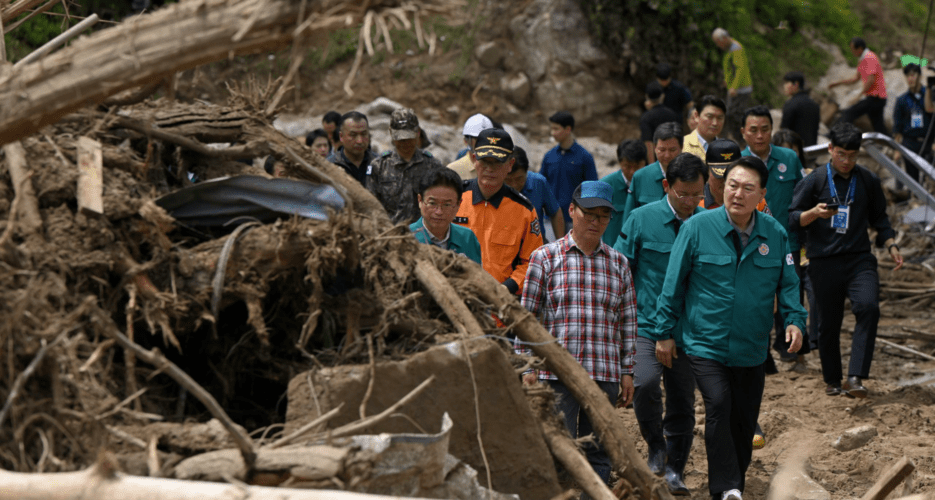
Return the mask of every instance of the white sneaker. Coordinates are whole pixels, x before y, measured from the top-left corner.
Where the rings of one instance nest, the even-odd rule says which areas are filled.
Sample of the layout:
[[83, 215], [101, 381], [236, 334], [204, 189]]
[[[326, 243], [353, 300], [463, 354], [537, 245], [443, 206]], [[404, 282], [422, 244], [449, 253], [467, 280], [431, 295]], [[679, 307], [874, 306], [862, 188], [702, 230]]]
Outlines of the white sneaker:
[[737, 489], [733, 489], [722, 493], [721, 500], [742, 500], [741, 492]]

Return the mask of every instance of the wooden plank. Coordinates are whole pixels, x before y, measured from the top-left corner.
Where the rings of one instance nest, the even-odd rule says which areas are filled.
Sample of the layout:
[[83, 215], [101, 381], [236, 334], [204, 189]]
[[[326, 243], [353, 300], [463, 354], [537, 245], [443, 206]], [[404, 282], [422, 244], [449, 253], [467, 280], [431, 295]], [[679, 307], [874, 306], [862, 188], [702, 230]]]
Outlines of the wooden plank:
[[78, 209], [87, 212], [91, 212], [98, 215], [103, 215], [103, 179], [102, 146], [98, 141], [82, 136], [77, 141], [79, 175], [77, 193]]
[[884, 473], [874, 485], [860, 500], [882, 500], [890, 493], [915, 470], [915, 466], [909, 458], [905, 456]]

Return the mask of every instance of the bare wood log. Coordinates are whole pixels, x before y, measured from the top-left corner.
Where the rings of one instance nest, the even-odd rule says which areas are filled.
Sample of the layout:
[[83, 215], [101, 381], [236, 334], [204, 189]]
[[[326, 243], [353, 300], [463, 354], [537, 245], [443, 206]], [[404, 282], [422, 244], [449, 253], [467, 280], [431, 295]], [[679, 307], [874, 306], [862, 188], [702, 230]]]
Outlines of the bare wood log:
[[874, 485], [865, 495], [861, 497], [861, 500], [882, 500], [890, 493], [904, 480], [914, 471], [915, 467], [913, 463], [908, 457], [905, 456], [884, 473], [880, 479]]
[[400, 497], [385, 496], [341, 491], [280, 488], [234, 484], [228, 484], [126, 475], [115, 471], [116, 466], [108, 462], [99, 464], [85, 471], [61, 473], [19, 473], [0, 470], [0, 500], [47, 500], [65, 498], [80, 500], [223, 500], [235, 498], [249, 498], [253, 500], [399, 500]]
[[[651, 473], [646, 464], [634, 447], [633, 442], [620, 420], [615, 415], [614, 409], [604, 393], [575, 359], [563, 348], [553, 341], [555, 340], [529, 312], [521, 306], [514, 296], [478, 266], [469, 266], [473, 268], [458, 276], [478, 292], [482, 299], [499, 307], [498, 314], [505, 323], [512, 325], [512, 329], [520, 340], [531, 343], [531, 348], [536, 355], [544, 359], [549, 370], [557, 375], [587, 413], [618, 474], [636, 488], [643, 499], [655, 498], [661, 500], [671, 500], [672, 496], [661, 480]], [[427, 249], [432, 250], [428, 245], [422, 245]]]
[[256, 450], [252, 441], [245, 431], [234, 423], [212, 395], [205, 390], [186, 373], [155, 349], [148, 351], [130, 340], [120, 332], [113, 320], [102, 310], [95, 308], [95, 317], [103, 328], [103, 333], [116, 341], [127, 350], [132, 352], [139, 358], [155, 366], [171, 377], [197, 398], [222, 424], [229, 433], [241, 452], [248, 472], [252, 470], [256, 461]]
[[14, 19], [27, 10], [42, 2], [44, 0], [20, 0], [8, 6], [5, 6], [0, 13], [0, 18], [2, 18], [4, 24]]
[[935, 360], [935, 356], [928, 355], [917, 350], [883, 339], [877, 339], [883, 344], [897, 349], [905, 351], [926, 359], [931, 360]]
[[[36, 16], [48, 10], [61, 1], [62, 0], [48, 0], [46, 3], [30, 12], [29, 14], [9, 25], [4, 22], [3, 34], [6, 34], [14, 30], [21, 25]], [[6, 16], [4, 16], [4, 20], [7, 20]]]
[[79, 210], [87, 210], [100, 215], [103, 214], [103, 162], [101, 142], [82, 136], [77, 140], [79, 177], [77, 191], [77, 198]]
[[39, 60], [74, 37], [98, 22], [99, 18], [97, 14], [93, 14], [82, 21], [54, 38], [31, 53], [12, 66], [16, 69]]
[[597, 474], [571, 438], [567, 434], [563, 427], [552, 419], [542, 419], [543, 435], [552, 454], [576, 480], [579, 486], [592, 498], [599, 500], [617, 500], [616, 497]]
[[433, 298], [445, 312], [451, 322], [464, 334], [471, 337], [483, 336], [484, 332], [480, 324], [457, 293], [451, 286], [447, 279], [430, 261], [420, 260], [415, 265], [415, 273], [420, 282], [429, 292]]
[[17, 197], [21, 197], [18, 208], [19, 218], [21, 226], [26, 232], [31, 233], [38, 231], [42, 226], [42, 221], [39, 210], [38, 203], [32, 184], [29, 180], [29, 171], [26, 161], [26, 151], [19, 142], [4, 145], [3, 150], [6, 156], [6, 162]]

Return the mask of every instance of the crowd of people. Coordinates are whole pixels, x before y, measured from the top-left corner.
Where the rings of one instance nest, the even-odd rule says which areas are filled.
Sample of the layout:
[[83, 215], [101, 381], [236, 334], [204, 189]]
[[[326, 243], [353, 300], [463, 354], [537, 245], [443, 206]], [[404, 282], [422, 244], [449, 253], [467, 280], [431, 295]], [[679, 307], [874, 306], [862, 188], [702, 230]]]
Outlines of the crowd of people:
[[[784, 75], [784, 92], [789, 96], [778, 131], [768, 108], [752, 102], [752, 81], [743, 46], [720, 27], [711, 36], [723, 52], [726, 99], [710, 94], [697, 99], [674, 78], [672, 66], [662, 63], [646, 89], [646, 111], [640, 121], [640, 136], [622, 140], [617, 149], [619, 169], [599, 180], [593, 156], [575, 140], [575, 116], [562, 110], [547, 118], [556, 145], [543, 156], [538, 172], [531, 171], [528, 155], [495, 120], [480, 113], [470, 117], [462, 126], [465, 148], [447, 167], [423, 148], [429, 143], [413, 109], [395, 109], [389, 125], [393, 149], [377, 154], [371, 150], [368, 116], [355, 112], [326, 114], [322, 128], [307, 135], [307, 144], [362, 184], [382, 203], [394, 224], [407, 224], [420, 242], [466, 255], [517, 297], [582, 365], [613, 402], [632, 407], [648, 450], [647, 463], [675, 495], [689, 495], [683, 476], [693, 441], [695, 388], [703, 396], [709, 492], [715, 500], [740, 500], [753, 449], [764, 446], [765, 437], [757, 422], [766, 375], [778, 371], [769, 344], [792, 370], [806, 371], [804, 353], [817, 349], [828, 396], [865, 397], [879, 314], [877, 263], [867, 231], [872, 227], [898, 268], [903, 264], [878, 176], [856, 163], [862, 134], [850, 121], [862, 113], [869, 114], [875, 129], [885, 131], [881, 114], [886, 93], [879, 61], [859, 37], [849, 44], [860, 62], [855, 78], [834, 84], [862, 81], [865, 97], [844, 111], [829, 133], [829, 162], [807, 171], [803, 148], [817, 143], [820, 113], [799, 71]], [[896, 138], [918, 150], [933, 107], [916, 65], [904, 69], [910, 89], [897, 103]], [[523, 383], [548, 382], [559, 396], [557, 405], [573, 438], [593, 432], [588, 416], [556, 375], [544, 370], [525, 373]], [[847, 372], [842, 369], [840, 336], [846, 297], [857, 320]], [[609, 481], [612, 466], [600, 443], [585, 445], [589, 461], [602, 480]], [[555, 239], [546, 243], [546, 221]]]

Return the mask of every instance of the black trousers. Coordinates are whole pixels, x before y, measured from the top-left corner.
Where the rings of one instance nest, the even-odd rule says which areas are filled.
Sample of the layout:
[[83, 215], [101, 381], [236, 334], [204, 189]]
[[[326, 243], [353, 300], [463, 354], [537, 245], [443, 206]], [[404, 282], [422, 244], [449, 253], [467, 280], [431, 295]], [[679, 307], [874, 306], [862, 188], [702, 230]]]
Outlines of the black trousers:
[[[921, 155], [921, 150], [923, 145], [923, 141], [919, 139], [904, 137], [900, 144], [913, 152]], [[917, 182], [919, 182], [919, 171], [915, 164], [904, 158], [903, 162], [906, 173]]]
[[713, 498], [719, 499], [722, 492], [733, 489], [744, 490], [746, 471], [752, 459], [752, 441], [764, 389], [765, 377], [763, 365], [751, 367], [729, 367], [717, 361], [689, 355], [697, 387], [702, 395], [705, 406], [705, 442], [708, 465], [709, 491]]
[[843, 318], [845, 297], [850, 300], [856, 323], [852, 338], [850, 361], [847, 375], [868, 378], [875, 342], [880, 314], [879, 305], [879, 279], [877, 271], [877, 261], [871, 252], [812, 258], [807, 269], [815, 292], [819, 352], [825, 384], [840, 383], [843, 376], [840, 343], [840, 332]]
[[[802, 332], [803, 334], [802, 346], [798, 352], [794, 353], [788, 353], [790, 343], [785, 340], [785, 327], [783, 318], [778, 309], [774, 315], [774, 324], [775, 338], [772, 346], [775, 351], [779, 353], [780, 357], [786, 359], [796, 359], [798, 355], [808, 354], [810, 352], [809, 335], [808, 329]], [[795, 271], [800, 280], [799, 291], [799, 300], [804, 306], [805, 290], [805, 282], [803, 279], [804, 273], [801, 264], [801, 253], [797, 251], [792, 253]]]
[[[634, 369], [634, 397], [633, 402], [634, 414], [639, 422], [661, 421], [665, 438], [682, 436], [691, 438], [695, 422], [694, 409], [694, 391], [695, 385], [691, 366], [686, 354], [679, 348], [676, 353], [678, 357], [672, 360], [672, 368], [665, 367], [655, 357], [656, 342], [641, 336], [637, 336]], [[663, 409], [661, 383], [665, 389], [665, 415]]]
[[845, 122], [852, 123], [862, 115], [866, 114], [870, 120], [874, 131], [888, 135], [889, 133], [884, 122], [883, 114], [886, 103], [886, 99], [875, 97], [865, 96], [854, 105], [844, 110], [839, 119], [840, 122]]

